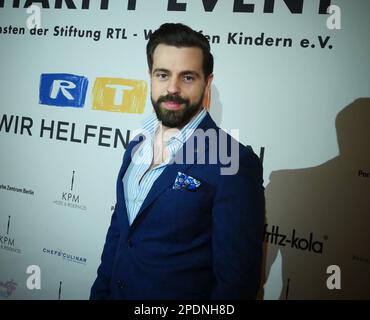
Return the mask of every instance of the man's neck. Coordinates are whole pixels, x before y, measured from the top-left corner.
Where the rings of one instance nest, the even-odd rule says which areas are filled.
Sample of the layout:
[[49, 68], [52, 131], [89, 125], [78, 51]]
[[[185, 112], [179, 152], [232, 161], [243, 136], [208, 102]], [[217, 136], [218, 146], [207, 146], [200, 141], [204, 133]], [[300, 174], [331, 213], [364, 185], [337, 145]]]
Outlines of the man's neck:
[[181, 126], [176, 127], [172, 128], [164, 125], [163, 124], [162, 122], [159, 122], [158, 131], [157, 129], [156, 135], [158, 135], [162, 136], [162, 140], [165, 144], [167, 142], [173, 137], [184, 127], [196, 117], [200, 114], [199, 113], [203, 110], [202, 106], [192, 117], [189, 121]]
[[196, 114], [184, 125], [180, 127], [173, 128], [166, 126], [159, 122], [158, 127], [155, 133], [153, 147], [153, 160], [151, 165], [149, 169], [150, 169], [162, 163], [168, 159], [169, 155], [169, 151], [167, 147], [167, 142], [173, 137], [187, 124], [195, 118], [204, 108], [200, 108]]

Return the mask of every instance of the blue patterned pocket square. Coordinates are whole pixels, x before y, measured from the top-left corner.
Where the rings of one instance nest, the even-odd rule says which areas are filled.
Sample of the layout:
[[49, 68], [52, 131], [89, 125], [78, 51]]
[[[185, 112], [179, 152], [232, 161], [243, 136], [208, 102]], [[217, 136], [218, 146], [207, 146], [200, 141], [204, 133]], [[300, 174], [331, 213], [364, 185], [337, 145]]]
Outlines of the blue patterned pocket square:
[[201, 184], [200, 181], [196, 180], [196, 179], [181, 172], [178, 172], [177, 176], [173, 185], [172, 189], [174, 189], [178, 190], [183, 189], [187, 190], [192, 191], [196, 190]]

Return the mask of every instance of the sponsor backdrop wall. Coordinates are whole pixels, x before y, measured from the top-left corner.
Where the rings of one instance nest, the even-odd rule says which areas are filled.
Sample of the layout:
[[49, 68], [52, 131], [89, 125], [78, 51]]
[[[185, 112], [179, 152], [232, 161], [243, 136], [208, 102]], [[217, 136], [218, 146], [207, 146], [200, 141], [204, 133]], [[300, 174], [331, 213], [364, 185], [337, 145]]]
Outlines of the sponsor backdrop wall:
[[[369, 1], [286, 0], [210, 1], [125, 0], [115, 1], [20, 1], [2, 0], [0, 4], [0, 142], [1, 149], [0, 188], [0, 299], [87, 299], [94, 280], [115, 200], [115, 181], [126, 146], [144, 120], [152, 111], [145, 48], [148, 34], [164, 22], [183, 22], [209, 36], [215, 58], [214, 83], [212, 87], [210, 113], [220, 126], [228, 130], [239, 129], [238, 139], [244, 144], [250, 144], [263, 161], [266, 196], [265, 259], [261, 295], [262, 299], [355, 298], [370, 298], [370, 155], [369, 148], [370, 126]], [[41, 272], [41, 289], [27, 289], [27, 278], [38, 270], [27, 267], [37, 265]], [[27, 23], [37, 22], [40, 16], [42, 30], [28, 29]], [[28, 13], [25, 7], [33, 4], [41, 8], [39, 17], [37, 8]], [[338, 6], [331, 14], [324, 14], [329, 4]]]

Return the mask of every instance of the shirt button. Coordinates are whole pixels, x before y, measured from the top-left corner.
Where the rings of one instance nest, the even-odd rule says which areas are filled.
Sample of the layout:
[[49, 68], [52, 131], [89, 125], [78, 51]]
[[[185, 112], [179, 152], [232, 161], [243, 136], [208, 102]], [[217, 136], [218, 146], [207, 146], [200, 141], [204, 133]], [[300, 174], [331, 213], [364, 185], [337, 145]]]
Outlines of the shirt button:
[[125, 286], [125, 285], [124, 281], [119, 280], [118, 282], [117, 280], [117, 286], [119, 289], [123, 289]]

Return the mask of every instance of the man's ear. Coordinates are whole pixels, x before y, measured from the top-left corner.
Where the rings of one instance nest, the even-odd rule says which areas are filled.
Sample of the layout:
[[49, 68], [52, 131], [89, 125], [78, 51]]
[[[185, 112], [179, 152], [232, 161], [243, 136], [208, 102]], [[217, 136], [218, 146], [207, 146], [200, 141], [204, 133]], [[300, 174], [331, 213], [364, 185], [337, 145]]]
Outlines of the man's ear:
[[208, 75], [208, 76], [206, 80], [206, 90], [207, 90], [209, 91], [211, 87], [211, 86], [214, 76], [215, 75], [212, 74]]
[[213, 74], [211, 74], [207, 77], [206, 81], [205, 94], [204, 93], [203, 103], [202, 103], [205, 109], [208, 111], [210, 110], [211, 96], [211, 87], [213, 78]]

